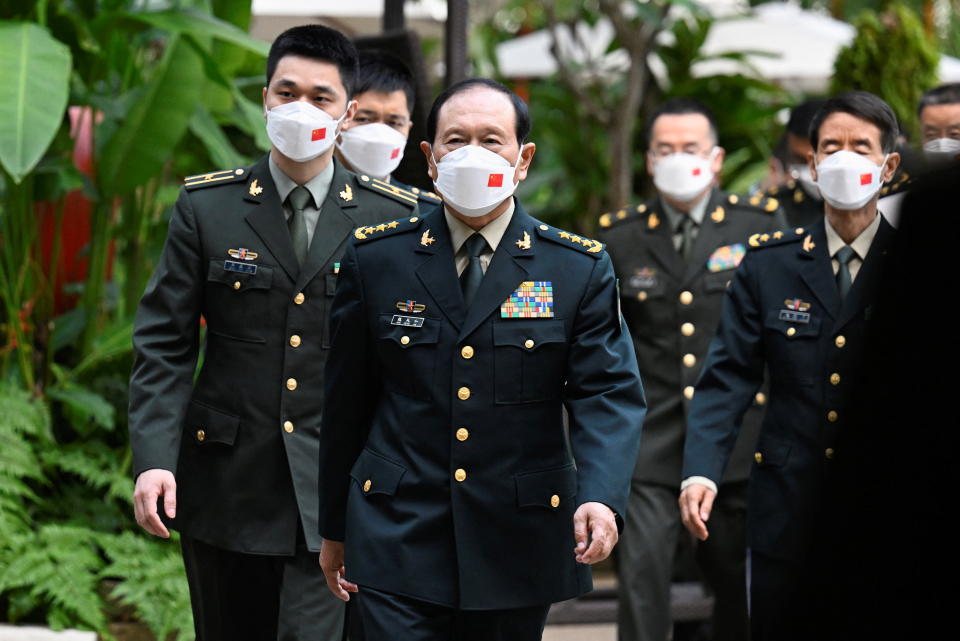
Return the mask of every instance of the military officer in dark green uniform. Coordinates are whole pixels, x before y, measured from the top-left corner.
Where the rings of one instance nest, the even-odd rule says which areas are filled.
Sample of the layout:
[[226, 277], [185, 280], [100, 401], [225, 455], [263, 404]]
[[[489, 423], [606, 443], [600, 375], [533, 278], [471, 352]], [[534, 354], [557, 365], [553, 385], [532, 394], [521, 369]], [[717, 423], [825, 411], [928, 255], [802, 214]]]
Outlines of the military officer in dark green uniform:
[[336, 153], [337, 158], [350, 170], [362, 175], [367, 175], [414, 194], [423, 205], [437, 204], [441, 201], [435, 193], [399, 182], [391, 175], [401, 162], [412, 126], [411, 116], [415, 102], [413, 77], [409, 69], [401, 60], [386, 52], [368, 49], [359, 51], [359, 68], [355, 99], [358, 105], [356, 115], [344, 124]]
[[[641, 448], [634, 474], [626, 527], [618, 558], [618, 576], [620, 589], [619, 634], [622, 641], [666, 641], [671, 633], [670, 588], [676, 547], [682, 531], [678, 504], [686, 416], [697, 378], [718, 319], [724, 293], [752, 235], [771, 234], [783, 224], [776, 200], [767, 197], [749, 199], [720, 191], [714, 186], [725, 152], [717, 146], [716, 120], [708, 108], [694, 99], [676, 98], [661, 105], [650, 118], [648, 168], [660, 193], [652, 201], [601, 215], [599, 239], [606, 243], [620, 281], [621, 304], [644, 376], [649, 406]], [[745, 574], [745, 518], [747, 477], [765, 396], [759, 392], [753, 409], [747, 413], [736, 451], [723, 479], [725, 504], [714, 512], [714, 536], [695, 549], [697, 560], [715, 596], [713, 631], [715, 640], [743, 641], [748, 633]]]
[[[453, 85], [438, 97], [428, 119], [428, 140], [421, 144], [443, 204], [386, 225], [359, 227], [344, 259], [333, 312], [334, 343], [327, 369], [327, 404], [321, 434], [323, 566], [331, 591], [345, 599], [354, 591], [369, 641], [534, 641], [540, 639], [549, 605], [591, 590], [589, 565], [606, 558], [617, 541], [646, 407], [633, 348], [619, 313], [613, 269], [602, 243], [551, 227], [527, 215], [512, 192], [526, 175], [535, 151], [526, 104], [512, 92], [490, 80], [474, 79]], [[569, 415], [569, 440], [564, 429], [563, 408]]]
[[[167, 538], [169, 527], [179, 531], [190, 588], [197, 636], [202, 641], [250, 639], [332, 641], [342, 638], [343, 605], [328, 595], [316, 560], [320, 545], [318, 518], [318, 441], [323, 399], [323, 367], [331, 343], [328, 319], [343, 249], [354, 227], [417, 213], [416, 197], [370, 178], [358, 177], [334, 161], [332, 143], [342, 120], [354, 114], [353, 90], [357, 61], [355, 47], [336, 30], [306, 25], [283, 32], [270, 49], [263, 99], [272, 151], [251, 166], [188, 177], [173, 210], [165, 248], [138, 310], [134, 332], [136, 359], [130, 386], [130, 429], [136, 485], [134, 498], [137, 521], [150, 533]], [[195, 367], [201, 351], [205, 363], [194, 381]], [[201, 344], [201, 320], [206, 322], [206, 340]]]

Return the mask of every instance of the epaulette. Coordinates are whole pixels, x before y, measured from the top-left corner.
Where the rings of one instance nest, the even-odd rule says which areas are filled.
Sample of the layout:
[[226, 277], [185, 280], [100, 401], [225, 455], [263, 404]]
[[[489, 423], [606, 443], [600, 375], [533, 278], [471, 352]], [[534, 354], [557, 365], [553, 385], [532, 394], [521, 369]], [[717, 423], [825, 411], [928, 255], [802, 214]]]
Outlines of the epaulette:
[[424, 201], [438, 203], [443, 201], [436, 193], [420, 189], [416, 187], [412, 187], [410, 190], [415, 196]]
[[359, 175], [359, 184], [374, 192], [387, 195], [400, 202], [416, 205], [418, 201], [417, 197], [414, 193], [378, 179], [372, 178], [366, 175]]
[[541, 223], [536, 226], [537, 233], [540, 237], [554, 242], [563, 246], [573, 248], [597, 258], [601, 256], [605, 245], [601, 242], [574, 234]]
[[750, 249], [755, 249], [786, 244], [793, 242], [798, 242], [802, 240], [806, 243], [807, 241], [804, 237], [805, 233], [809, 239], [809, 233], [802, 227], [798, 227], [793, 230], [781, 231], [777, 231], [770, 233], [755, 233], [749, 237], [747, 243]]
[[246, 179], [246, 170], [243, 168], [216, 171], [207, 173], [189, 176], [184, 179], [184, 186], [188, 191], [212, 185], [227, 184], [242, 181]]
[[608, 228], [622, 222], [638, 218], [647, 212], [648, 208], [646, 204], [640, 204], [635, 206], [631, 205], [615, 211], [605, 213], [599, 217], [598, 223], [601, 228]]
[[372, 226], [360, 227], [356, 228], [353, 233], [354, 237], [360, 241], [370, 240], [376, 238], [383, 238], [401, 232], [413, 230], [418, 227], [421, 220], [418, 216], [400, 219]]
[[880, 192], [881, 199], [883, 197], [894, 195], [908, 189], [910, 185], [910, 176], [904, 171], [898, 177], [897, 181], [881, 187]]
[[729, 194], [727, 197], [727, 202], [732, 205], [752, 208], [769, 213], [774, 213], [779, 207], [779, 201], [775, 198], [767, 196], [762, 192], [757, 192], [748, 198], [740, 196], [736, 194]]

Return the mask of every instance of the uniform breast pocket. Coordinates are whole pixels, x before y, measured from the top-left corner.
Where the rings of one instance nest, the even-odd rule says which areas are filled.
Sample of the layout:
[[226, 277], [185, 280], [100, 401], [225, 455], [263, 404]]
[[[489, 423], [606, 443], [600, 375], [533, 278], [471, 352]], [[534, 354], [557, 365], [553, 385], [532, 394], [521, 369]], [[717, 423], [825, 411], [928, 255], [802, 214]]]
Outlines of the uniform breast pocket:
[[818, 342], [821, 332], [821, 317], [808, 313], [783, 313], [791, 310], [768, 310], [764, 324], [768, 347], [768, 361], [785, 365], [778, 368], [778, 378], [804, 384], [812, 384], [816, 378], [818, 367]]
[[703, 280], [705, 291], [712, 293], [725, 291], [728, 287], [732, 280], [734, 275], [735, 269], [729, 269], [721, 271], [708, 273]]
[[[273, 267], [266, 265], [257, 265], [214, 259], [209, 264], [205, 297], [204, 314], [210, 331], [217, 333], [224, 337], [257, 342], [263, 342], [261, 329], [269, 320], [270, 305], [269, 296], [273, 283]], [[236, 270], [256, 268], [254, 272]]]
[[421, 400], [430, 400], [433, 389], [440, 329], [440, 319], [424, 317], [422, 326], [418, 327], [391, 324], [394, 314], [382, 314], [380, 318], [378, 348], [381, 363], [384, 373], [384, 384], [390, 390]]
[[519, 403], [543, 401], [559, 397], [565, 377], [567, 348], [567, 340], [563, 320], [532, 320], [520, 323], [508, 322], [494, 323], [495, 399], [496, 403]]

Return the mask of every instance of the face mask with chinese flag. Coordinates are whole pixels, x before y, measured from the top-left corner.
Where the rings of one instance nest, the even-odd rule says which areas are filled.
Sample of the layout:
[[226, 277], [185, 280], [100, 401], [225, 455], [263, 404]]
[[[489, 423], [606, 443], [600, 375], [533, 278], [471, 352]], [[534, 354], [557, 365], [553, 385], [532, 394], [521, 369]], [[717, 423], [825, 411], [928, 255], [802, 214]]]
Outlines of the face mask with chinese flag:
[[402, 159], [407, 137], [390, 126], [380, 123], [371, 123], [353, 127], [342, 132], [339, 148], [344, 157], [357, 172], [381, 179], [386, 179], [397, 167]]
[[669, 154], [656, 161], [653, 167], [653, 176], [654, 184], [661, 193], [679, 202], [688, 202], [700, 194], [713, 180], [714, 174], [711, 168], [712, 161], [716, 157], [717, 149], [715, 146], [707, 158], [685, 152]]
[[338, 119], [334, 119], [324, 111], [303, 101], [298, 100], [279, 105], [267, 111], [267, 134], [274, 146], [286, 157], [297, 162], [307, 162], [319, 156], [331, 148], [338, 133], [337, 129], [346, 112]]
[[[473, 145], [466, 145], [446, 154], [441, 160], [436, 161], [438, 177], [434, 184], [437, 191], [443, 198], [444, 202], [463, 215], [469, 217], [482, 217], [494, 209], [513, 194], [516, 188], [514, 177], [515, 167], [500, 155], [481, 147]], [[518, 153], [517, 163], [521, 160]]]
[[882, 186], [881, 173], [888, 156], [878, 166], [863, 155], [850, 151], [842, 150], [833, 153], [816, 166], [818, 187], [824, 200], [836, 209], [845, 210], [854, 210], [862, 208], [876, 195]]

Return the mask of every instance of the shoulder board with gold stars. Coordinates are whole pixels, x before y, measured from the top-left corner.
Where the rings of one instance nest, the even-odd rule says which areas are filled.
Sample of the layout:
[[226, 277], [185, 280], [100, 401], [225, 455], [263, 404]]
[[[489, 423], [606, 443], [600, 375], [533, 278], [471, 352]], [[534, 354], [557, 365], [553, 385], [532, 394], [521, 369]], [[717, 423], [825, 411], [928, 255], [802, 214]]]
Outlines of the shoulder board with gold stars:
[[735, 194], [729, 194], [726, 199], [729, 204], [747, 208], [751, 208], [771, 214], [777, 211], [780, 205], [777, 199], [766, 195], [762, 192], [758, 192], [750, 196], [742, 196]]
[[766, 247], [782, 245], [803, 240], [809, 236], [809, 232], [802, 227], [780, 231], [761, 233], [756, 233], [750, 236], [747, 241], [748, 249], [751, 250]]
[[365, 241], [390, 236], [400, 232], [409, 231], [417, 228], [421, 222], [421, 218], [414, 216], [375, 225], [356, 228], [353, 233], [354, 238], [359, 241]]
[[416, 187], [411, 187], [410, 190], [414, 195], [424, 202], [433, 203], [438, 203], [442, 202], [441, 198], [437, 194], [430, 191], [420, 189]]
[[236, 168], [238, 169], [223, 170], [190, 176], [184, 179], [184, 187], [189, 191], [204, 187], [215, 185], [226, 184], [245, 180], [247, 176], [245, 168]]
[[646, 203], [645, 204], [630, 205], [615, 211], [608, 212], [600, 216], [598, 220], [599, 227], [604, 229], [609, 228], [623, 222], [636, 219], [643, 216], [651, 211]]
[[908, 190], [911, 187], [910, 176], [904, 171], [894, 176], [894, 180], [880, 188], [880, 196], [881, 198], [894, 195]]
[[575, 249], [597, 258], [603, 255], [605, 245], [601, 242], [558, 229], [539, 222], [536, 226], [536, 231], [540, 237], [554, 242], [561, 245]]
[[407, 190], [366, 175], [359, 175], [358, 180], [360, 185], [376, 193], [382, 194], [391, 197], [395, 200], [410, 205], [418, 205], [417, 195]]

